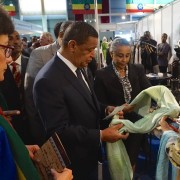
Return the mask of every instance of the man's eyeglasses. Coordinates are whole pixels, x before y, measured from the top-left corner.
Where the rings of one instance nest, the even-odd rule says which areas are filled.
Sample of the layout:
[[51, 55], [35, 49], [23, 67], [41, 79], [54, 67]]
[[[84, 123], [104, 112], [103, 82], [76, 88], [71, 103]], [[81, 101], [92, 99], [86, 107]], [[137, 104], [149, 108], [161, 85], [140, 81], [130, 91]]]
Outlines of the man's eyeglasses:
[[0, 48], [1, 46], [3, 48], [5, 53], [5, 57], [8, 58], [10, 57], [14, 48], [13, 46], [9, 46], [3, 45], [0, 44]]

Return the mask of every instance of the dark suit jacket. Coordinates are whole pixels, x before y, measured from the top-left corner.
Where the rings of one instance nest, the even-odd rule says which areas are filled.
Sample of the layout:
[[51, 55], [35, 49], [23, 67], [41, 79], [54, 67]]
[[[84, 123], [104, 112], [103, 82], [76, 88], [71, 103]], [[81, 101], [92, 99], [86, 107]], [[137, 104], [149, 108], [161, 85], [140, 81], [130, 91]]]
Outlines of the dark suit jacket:
[[44, 139], [39, 139], [41, 143], [49, 138], [54, 132], [58, 132], [72, 163], [72, 168], [75, 179], [87, 179], [89, 173], [92, 169], [96, 167], [98, 158], [98, 152], [100, 141], [99, 120], [100, 114], [98, 104], [95, 96], [93, 92], [93, 100], [91, 97], [83, 88], [78, 79], [65, 63], [56, 55], [41, 69], [36, 77], [33, 89], [34, 97], [35, 104], [41, 118], [44, 131]]
[[[95, 92], [99, 101], [102, 103], [117, 106], [121, 105], [125, 103], [123, 88], [121, 83], [120, 83], [118, 78], [113, 69], [113, 67], [111, 63], [110, 65], [104, 68], [97, 71], [94, 84]], [[129, 73], [128, 77], [132, 87], [131, 97], [131, 101], [132, 100], [143, 90], [151, 86], [151, 85], [144, 72], [144, 69], [142, 65], [138, 64], [129, 64], [128, 69]]]
[[28, 57], [22, 56], [21, 59], [21, 86], [19, 89], [17, 86], [12, 73], [9, 66], [8, 66], [6, 71], [4, 75], [4, 81], [0, 82], [0, 89], [7, 103], [8, 109], [9, 110], [19, 110], [21, 111], [21, 115], [15, 116], [12, 117], [12, 123], [14, 127], [17, 132], [26, 143], [27, 143], [26, 140], [28, 135], [26, 130], [25, 129], [26, 125], [24, 124], [25, 122], [24, 102], [24, 79], [26, 68], [28, 61]]

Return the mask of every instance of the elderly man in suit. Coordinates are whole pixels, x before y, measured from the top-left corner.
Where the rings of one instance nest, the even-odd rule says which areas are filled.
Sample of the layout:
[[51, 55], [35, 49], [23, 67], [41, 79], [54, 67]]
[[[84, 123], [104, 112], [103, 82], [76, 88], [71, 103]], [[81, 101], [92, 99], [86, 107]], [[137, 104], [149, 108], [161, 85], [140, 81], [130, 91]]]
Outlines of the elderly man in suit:
[[17, 110], [21, 111], [21, 114], [17, 116], [13, 116], [12, 119], [12, 123], [17, 132], [21, 137], [23, 139], [25, 143], [29, 143], [28, 132], [26, 128], [26, 119], [27, 117], [24, 108], [24, 78], [28, 61], [28, 57], [27, 57], [22, 54], [22, 42], [19, 33], [15, 30], [13, 33], [9, 35], [9, 45], [14, 47], [14, 49], [12, 52], [12, 61], [10, 62], [4, 75], [4, 81], [0, 83], [0, 88], [4, 96], [8, 106], [9, 111], [10, 110]]
[[107, 106], [102, 106], [100, 108], [92, 87], [88, 80], [88, 79], [82, 68], [86, 67], [95, 55], [94, 51], [98, 43], [98, 33], [92, 26], [84, 22], [75, 22], [66, 29], [63, 38], [61, 48], [53, 58], [41, 69], [36, 77], [33, 89], [35, 104], [41, 118], [44, 135], [40, 141], [43, 142], [47, 140], [54, 132], [58, 133], [66, 150], [71, 162], [73, 174], [75, 180], [90, 179], [98, 179], [93, 176], [97, 173], [92, 173], [97, 169], [98, 157], [98, 151], [100, 148], [101, 141], [115, 142], [120, 139], [127, 138], [128, 134], [124, 135], [118, 133], [118, 129], [122, 128], [122, 124], [121, 124], [101, 130], [99, 128], [99, 121], [105, 111], [105, 107], [108, 112], [115, 107]]
[[39, 71], [55, 54], [60, 47], [62, 37], [65, 30], [72, 22], [73, 21], [68, 21], [61, 23], [57, 23], [54, 28], [54, 33], [56, 37], [57, 40], [53, 43], [46, 46], [43, 46], [33, 50], [30, 56], [30, 58], [27, 67], [24, 84], [25, 92], [25, 106], [28, 118], [28, 122], [31, 134], [31, 143], [37, 143], [36, 140], [43, 132], [42, 131], [39, 127], [41, 127], [41, 125], [37, 124], [40, 122], [36, 120], [39, 118], [39, 117], [34, 105], [32, 92], [34, 80], [36, 76]]

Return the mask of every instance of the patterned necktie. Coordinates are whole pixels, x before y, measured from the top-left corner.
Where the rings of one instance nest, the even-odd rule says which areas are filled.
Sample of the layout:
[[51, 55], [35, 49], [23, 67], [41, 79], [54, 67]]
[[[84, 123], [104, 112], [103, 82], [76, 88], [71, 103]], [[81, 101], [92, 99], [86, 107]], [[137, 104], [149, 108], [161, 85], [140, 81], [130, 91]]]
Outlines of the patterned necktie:
[[19, 67], [20, 65], [15, 62], [13, 62], [11, 63], [12, 69], [12, 73], [15, 80], [17, 86], [20, 87], [21, 79], [20, 68]]

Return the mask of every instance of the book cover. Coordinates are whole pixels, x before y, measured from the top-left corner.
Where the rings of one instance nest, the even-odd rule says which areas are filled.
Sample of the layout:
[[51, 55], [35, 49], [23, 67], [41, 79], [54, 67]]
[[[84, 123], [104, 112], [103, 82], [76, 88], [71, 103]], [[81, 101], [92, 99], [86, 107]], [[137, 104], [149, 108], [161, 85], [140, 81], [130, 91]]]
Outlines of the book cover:
[[43, 180], [48, 180], [52, 179], [52, 175], [51, 174], [50, 169], [54, 169], [58, 172], [62, 172], [64, 168], [68, 166], [70, 163], [70, 161], [66, 152], [64, 148], [58, 135], [55, 133], [49, 138], [35, 154], [35, 164]]

